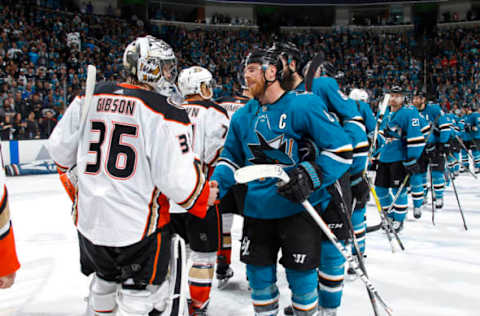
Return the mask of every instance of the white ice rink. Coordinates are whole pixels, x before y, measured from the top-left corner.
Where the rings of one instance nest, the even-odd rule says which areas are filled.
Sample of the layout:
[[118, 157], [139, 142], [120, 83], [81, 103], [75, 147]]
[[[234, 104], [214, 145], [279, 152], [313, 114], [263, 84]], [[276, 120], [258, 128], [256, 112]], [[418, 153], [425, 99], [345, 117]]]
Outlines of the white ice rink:
[[[461, 175], [456, 181], [469, 230], [464, 230], [452, 187], [447, 187], [444, 210], [436, 214], [436, 226], [432, 225], [430, 207], [419, 221], [413, 219], [410, 213], [401, 236], [407, 251], [393, 254], [385, 235], [379, 231], [367, 235], [368, 271], [373, 282], [383, 297], [393, 308], [395, 316], [480, 316], [480, 180], [474, 180], [470, 175]], [[22, 266], [17, 275], [16, 284], [9, 290], [0, 290], [0, 315], [43, 316], [82, 315], [85, 309], [84, 298], [87, 294], [89, 280], [80, 273], [76, 232], [70, 217], [70, 202], [56, 175], [8, 178], [9, 195], [18, 253]], [[240, 316], [253, 315], [245, 278], [245, 267], [237, 260], [239, 243], [235, 240], [233, 254], [235, 275], [231, 283], [222, 291], [213, 289], [209, 312], [210, 316]], [[345, 284], [344, 299], [338, 316], [373, 316], [369, 299], [362, 282], [357, 280]], [[279, 268], [278, 283], [281, 289], [281, 308], [288, 304], [290, 295], [286, 281], [283, 268]], [[368, 205], [368, 220], [370, 224], [379, 223], [379, 217], [373, 204]], [[233, 233], [234, 240], [240, 239], [240, 222], [236, 221]], [[380, 308], [381, 316], [386, 314]]]

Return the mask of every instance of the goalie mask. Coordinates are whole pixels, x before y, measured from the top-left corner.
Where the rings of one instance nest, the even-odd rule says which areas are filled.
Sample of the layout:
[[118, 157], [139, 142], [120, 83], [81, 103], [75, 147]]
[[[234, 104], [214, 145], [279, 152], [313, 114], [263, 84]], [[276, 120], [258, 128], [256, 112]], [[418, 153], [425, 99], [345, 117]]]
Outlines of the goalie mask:
[[349, 98], [354, 100], [357, 101], [362, 101], [368, 103], [368, 94], [365, 90], [356, 88], [355, 88], [353, 89], [352, 89], [349, 95]]
[[139, 37], [127, 46], [123, 56], [123, 65], [128, 75], [132, 76], [139, 82], [155, 86], [161, 78], [174, 83], [177, 72], [177, 62], [172, 48], [165, 42], [152, 36], [147, 36], [145, 37]]
[[195, 66], [185, 69], [180, 72], [178, 80], [178, 84], [181, 94], [185, 97], [191, 95], [200, 95], [202, 98], [207, 100], [213, 98], [213, 88], [215, 85], [212, 75], [208, 70], [202, 67], [198, 66]]

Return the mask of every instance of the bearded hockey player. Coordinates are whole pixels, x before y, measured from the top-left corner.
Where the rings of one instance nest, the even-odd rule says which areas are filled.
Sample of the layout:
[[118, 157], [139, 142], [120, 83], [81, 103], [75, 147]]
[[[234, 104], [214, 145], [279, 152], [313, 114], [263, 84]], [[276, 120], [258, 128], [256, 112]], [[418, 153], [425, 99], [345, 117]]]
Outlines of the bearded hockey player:
[[[292, 302], [295, 315], [318, 315], [317, 306], [318, 299], [317, 288], [318, 282], [316, 269], [320, 263], [321, 234], [313, 220], [306, 215], [300, 202], [308, 198], [321, 213], [328, 205], [330, 197], [324, 188], [335, 182], [350, 166], [352, 149], [349, 139], [335, 119], [328, 114], [320, 98], [310, 93], [296, 92], [286, 92], [279, 84], [283, 65], [279, 54], [272, 50], [267, 51], [258, 49], [248, 55], [245, 72], [245, 78], [253, 98], [233, 116], [225, 145], [212, 179], [218, 181], [222, 197], [235, 182], [233, 177], [235, 169], [254, 164], [279, 164], [285, 167], [291, 180], [288, 184], [279, 183], [274, 178], [249, 182], [245, 201], [243, 234], [240, 255], [241, 261], [247, 264], [247, 275], [251, 289], [255, 315], [278, 315], [279, 292], [276, 283], [277, 256], [280, 249], [282, 254], [280, 262], [286, 269], [288, 283], [292, 293]], [[319, 149], [317, 160], [301, 162], [298, 151], [299, 143], [311, 138]]]
[[[368, 143], [362, 116], [360, 114], [354, 101], [345, 96], [339, 89], [338, 84], [334, 78], [335, 69], [329, 62], [323, 62], [318, 69], [309, 69], [320, 77], [315, 76], [311, 85], [311, 91], [322, 99], [322, 103], [327, 106], [326, 110], [338, 118], [345, 132], [350, 137], [350, 141], [354, 147], [353, 156], [353, 162], [349, 170], [350, 174], [344, 175], [340, 181], [341, 189], [334, 187], [329, 188], [333, 196], [338, 196], [331, 200], [327, 212], [321, 216], [328, 224], [331, 217], [335, 218], [340, 216], [347, 220], [345, 213], [342, 217], [341, 202], [349, 212], [352, 206], [351, 201], [352, 193], [359, 208], [364, 207], [368, 196], [368, 185], [363, 178], [362, 174], [366, 166], [368, 150]], [[319, 273], [320, 292], [319, 297], [319, 306], [328, 311], [329, 315], [335, 315], [335, 311], [340, 305], [343, 291], [344, 269], [345, 260], [332, 243], [328, 240], [323, 240], [322, 245]], [[271, 50], [280, 52], [284, 66], [281, 83], [284, 89], [295, 89], [299, 91], [305, 90], [305, 83], [299, 72], [302, 65], [302, 60], [300, 52], [293, 43], [275, 43]], [[343, 224], [331, 230], [339, 240], [345, 241], [348, 237], [348, 226]], [[362, 237], [362, 232], [358, 231], [358, 236]], [[343, 197], [338, 197], [340, 192]], [[286, 308], [285, 312], [290, 312]]]
[[393, 228], [399, 231], [403, 228], [403, 223], [408, 209], [407, 184], [402, 190], [397, 200], [393, 201], [392, 195], [396, 195], [402, 183], [408, 174], [412, 175], [419, 172], [417, 161], [421, 154], [425, 146], [425, 139], [422, 133], [419, 114], [415, 107], [404, 105], [405, 99], [401, 87], [395, 86], [391, 88], [390, 111], [383, 119], [380, 134], [385, 140], [383, 147], [381, 149], [375, 182], [375, 189], [379, 198], [382, 208], [388, 211], [393, 202], [392, 212], [386, 215], [393, 219]]
[[450, 150], [450, 145], [449, 141], [450, 137], [450, 124], [445, 115], [438, 104], [426, 104], [426, 99], [422, 92], [418, 93], [414, 104], [420, 114], [429, 124], [431, 129], [427, 137], [427, 145], [425, 149], [426, 156], [429, 162], [436, 200], [435, 203], [435, 208], [440, 209], [443, 207], [443, 194], [445, 186], [445, 159], [444, 154], [448, 154]]
[[84, 104], [87, 97], [83, 95], [75, 98], [49, 138], [48, 146], [50, 154], [60, 168], [66, 170], [76, 166], [75, 196], [72, 215], [79, 237], [81, 272], [86, 275], [93, 274], [88, 299], [87, 315], [106, 315], [135, 316], [158, 315], [169, 308], [169, 304], [174, 298], [175, 280], [166, 281], [168, 270], [174, 268], [171, 258], [171, 250], [177, 239], [171, 239], [169, 205], [169, 198], [196, 216], [205, 217], [207, 206], [213, 204], [218, 189], [207, 181], [201, 169], [201, 164], [191, 147], [191, 124], [185, 110], [168, 103], [167, 99], [154, 91], [159, 79], [165, 75], [162, 60], [164, 53], [172, 48], [165, 42], [150, 36], [138, 38], [127, 46], [123, 58], [124, 67], [129, 76], [126, 83], [100, 83], [96, 85], [90, 103]]
[[[180, 72], [178, 80], [179, 89], [185, 99], [182, 106], [188, 114], [193, 128], [193, 137], [192, 142], [193, 150], [199, 158], [205, 174], [210, 175], [213, 171], [227, 134], [229, 123], [227, 111], [211, 100], [213, 93], [213, 80], [212, 75], [207, 69], [197, 66], [193, 66]], [[176, 205], [172, 205], [172, 222], [173, 230], [185, 239], [191, 249], [191, 266], [188, 277], [191, 301], [190, 315], [195, 316], [207, 315], [207, 309], [209, 301], [212, 281], [219, 243], [219, 231], [220, 215], [217, 207], [210, 207], [206, 217], [201, 219], [188, 213], [182, 208]]]

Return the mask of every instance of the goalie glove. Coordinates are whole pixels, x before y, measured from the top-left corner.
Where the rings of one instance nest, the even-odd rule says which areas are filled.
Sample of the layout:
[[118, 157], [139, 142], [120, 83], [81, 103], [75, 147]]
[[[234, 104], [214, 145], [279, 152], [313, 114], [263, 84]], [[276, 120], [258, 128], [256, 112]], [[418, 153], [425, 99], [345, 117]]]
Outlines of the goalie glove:
[[303, 161], [296, 167], [288, 172], [290, 180], [287, 184], [282, 181], [279, 181], [277, 190], [280, 195], [289, 200], [295, 203], [302, 203], [309, 197], [312, 192], [321, 187], [321, 169], [313, 162]]
[[59, 172], [60, 180], [65, 190], [72, 201], [73, 203], [75, 200], [75, 198], [78, 185], [78, 174], [77, 169], [75, 164], [74, 166], [69, 169], [65, 172], [61, 172], [59, 169]]

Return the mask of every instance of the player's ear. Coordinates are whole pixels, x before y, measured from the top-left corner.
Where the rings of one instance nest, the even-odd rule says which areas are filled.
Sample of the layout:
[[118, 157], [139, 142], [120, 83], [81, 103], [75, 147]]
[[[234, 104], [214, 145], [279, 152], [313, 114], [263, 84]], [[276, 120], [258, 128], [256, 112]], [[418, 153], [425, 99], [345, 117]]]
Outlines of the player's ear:
[[269, 65], [265, 73], [265, 76], [268, 81], [274, 81], [276, 76], [277, 70], [276, 66], [272, 65]]

